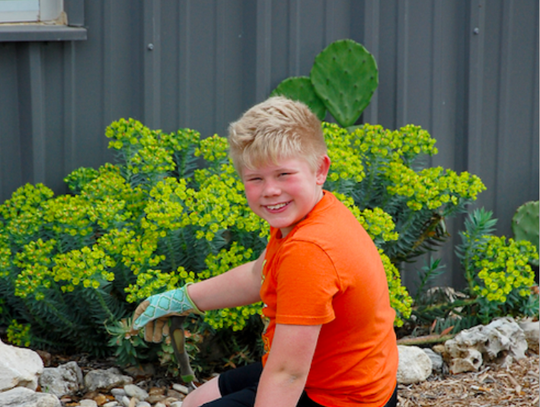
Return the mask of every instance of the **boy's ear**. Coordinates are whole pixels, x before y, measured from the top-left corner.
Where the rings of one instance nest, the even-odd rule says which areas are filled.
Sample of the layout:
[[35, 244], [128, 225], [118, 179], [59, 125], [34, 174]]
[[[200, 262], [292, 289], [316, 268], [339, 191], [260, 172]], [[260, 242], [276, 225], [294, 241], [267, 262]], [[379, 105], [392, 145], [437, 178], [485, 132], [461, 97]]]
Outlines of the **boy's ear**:
[[328, 155], [324, 155], [321, 160], [317, 171], [316, 178], [317, 185], [322, 185], [325, 183], [330, 166], [331, 162], [330, 157], [329, 159]]

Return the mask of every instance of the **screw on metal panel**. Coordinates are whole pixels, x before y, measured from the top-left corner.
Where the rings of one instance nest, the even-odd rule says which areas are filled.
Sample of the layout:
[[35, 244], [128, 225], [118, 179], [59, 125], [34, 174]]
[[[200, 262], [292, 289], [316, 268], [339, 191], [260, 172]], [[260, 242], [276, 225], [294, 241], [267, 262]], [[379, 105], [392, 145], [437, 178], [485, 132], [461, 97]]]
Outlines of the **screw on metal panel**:
[[477, 26], [476, 28], [474, 28], [473, 32], [476, 36], [477, 35], [480, 33], [480, 30]]
[[151, 43], [150, 42], [147, 46], [148, 50], [152, 50], [154, 49], [154, 45]]

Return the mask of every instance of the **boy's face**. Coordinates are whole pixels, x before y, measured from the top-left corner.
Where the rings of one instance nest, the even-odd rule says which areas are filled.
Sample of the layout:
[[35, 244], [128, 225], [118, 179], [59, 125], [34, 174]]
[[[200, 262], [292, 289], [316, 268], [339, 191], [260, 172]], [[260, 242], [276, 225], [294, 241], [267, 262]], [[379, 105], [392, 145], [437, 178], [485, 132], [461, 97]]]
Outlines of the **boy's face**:
[[255, 214], [264, 219], [273, 227], [281, 229], [283, 238], [310, 212], [323, 196], [322, 187], [326, 179], [330, 163], [330, 159], [326, 155], [315, 173], [304, 159], [292, 158], [280, 160], [277, 164], [269, 163], [253, 169], [243, 168], [242, 177], [245, 188], [248, 204]]

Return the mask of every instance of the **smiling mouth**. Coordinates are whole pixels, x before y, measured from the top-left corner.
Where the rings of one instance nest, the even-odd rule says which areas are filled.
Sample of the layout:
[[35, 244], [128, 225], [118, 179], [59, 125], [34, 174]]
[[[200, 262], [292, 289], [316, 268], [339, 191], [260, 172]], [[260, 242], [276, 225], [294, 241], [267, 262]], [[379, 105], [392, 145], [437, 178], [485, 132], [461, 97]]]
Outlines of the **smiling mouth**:
[[281, 203], [273, 205], [268, 205], [264, 206], [269, 210], [274, 211], [281, 209], [289, 204], [289, 202], [284, 202], [286, 203]]

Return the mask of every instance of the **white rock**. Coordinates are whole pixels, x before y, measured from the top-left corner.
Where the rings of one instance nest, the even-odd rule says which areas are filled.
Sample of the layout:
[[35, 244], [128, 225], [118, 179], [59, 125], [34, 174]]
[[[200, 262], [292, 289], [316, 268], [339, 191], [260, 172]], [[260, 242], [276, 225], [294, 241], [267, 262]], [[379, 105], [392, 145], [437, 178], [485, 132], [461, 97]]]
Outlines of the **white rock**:
[[486, 326], [477, 326], [461, 332], [452, 339], [445, 342], [445, 349], [448, 355], [451, 359], [450, 366], [451, 373], [455, 374], [468, 371], [477, 371], [482, 364], [484, 359], [495, 359], [501, 355], [504, 357], [503, 364], [508, 364], [515, 359], [519, 360], [524, 357], [528, 346], [523, 330], [519, 326], [511, 317], [503, 317], [495, 320]]
[[82, 371], [76, 362], [72, 361], [60, 366], [56, 368], [45, 368], [42, 374], [39, 378], [39, 382], [42, 392], [53, 394], [60, 398], [65, 395], [73, 395], [83, 388], [83, 375]]
[[151, 404], [145, 401], [141, 401], [137, 403], [135, 407], [151, 407]]
[[135, 397], [140, 400], [142, 401], [146, 400], [149, 396], [149, 394], [143, 389], [137, 386], [132, 384], [127, 384], [129, 385], [124, 386], [124, 390], [127, 396], [131, 397]]
[[80, 401], [79, 404], [82, 407], [98, 407], [97, 402], [93, 400], [89, 399], [84, 399]]
[[0, 406], [5, 407], [61, 407], [60, 400], [55, 395], [42, 393], [37, 393], [25, 387], [19, 387], [0, 393]]
[[186, 386], [180, 384], [174, 383], [172, 387], [173, 387], [173, 389], [178, 391], [179, 392], [187, 395], [189, 392], [188, 386], [187, 388]]
[[25, 387], [33, 390], [37, 389], [39, 375], [44, 371], [43, 362], [39, 355], [34, 351], [5, 344], [0, 340], [0, 392], [17, 387]]
[[425, 380], [432, 374], [432, 364], [431, 360], [425, 352], [421, 348], [414, 346], [404, 346], [398, 345], [399, 357], [399, 362], [397, 376], [398, 383], [407, 384], [417, 383]]
[[182, 407], [183, 403], [180, 401], [176, 401], [178, 402], [174, 402], [170, 404], [170, 407]]
[[154, 407], [166, 407], [166, 405], [160, 402], [159, 402], [155, 404]]
[[427, 355], [430, 359], [432, 363], [432, 370], [437, 372], [441, 372], [444, 364], [442, 356], [431, 349], [427, 348], [422, 348], [422, 349]]
[[528, 348], [536, 353], [540, 352], [539, 351], [540, 333], [540, 321], [533, 321], [530, 319], [525, 319], [517, 323], [523, 331], [528, 344]]
[[124, 405], [126, 407], [130, 407], [130, 401], [129, 397], [125, 396], [123, 396], [121, 400], [122, 405]]
[[99, 389], [106, 390], [112, 389], [113, 387], [124, 386], [132, 383], [132, 378], [128, 376], [122, 375], [120, 371], [116, 368], [112, 368], [105, 370], [93, 370], [87, 373], [84, 379], [85, 384], [87, 391], [94, 391]]
[[116, 401], [112, 401], [107, 403], [106, 403], [101, 407], [115, 407], [119, 405], [120, 404]]
[[124, 388], [114, 388], [110, 390], [111, 393], [116, 399], [121, 398], [126, 395]]

